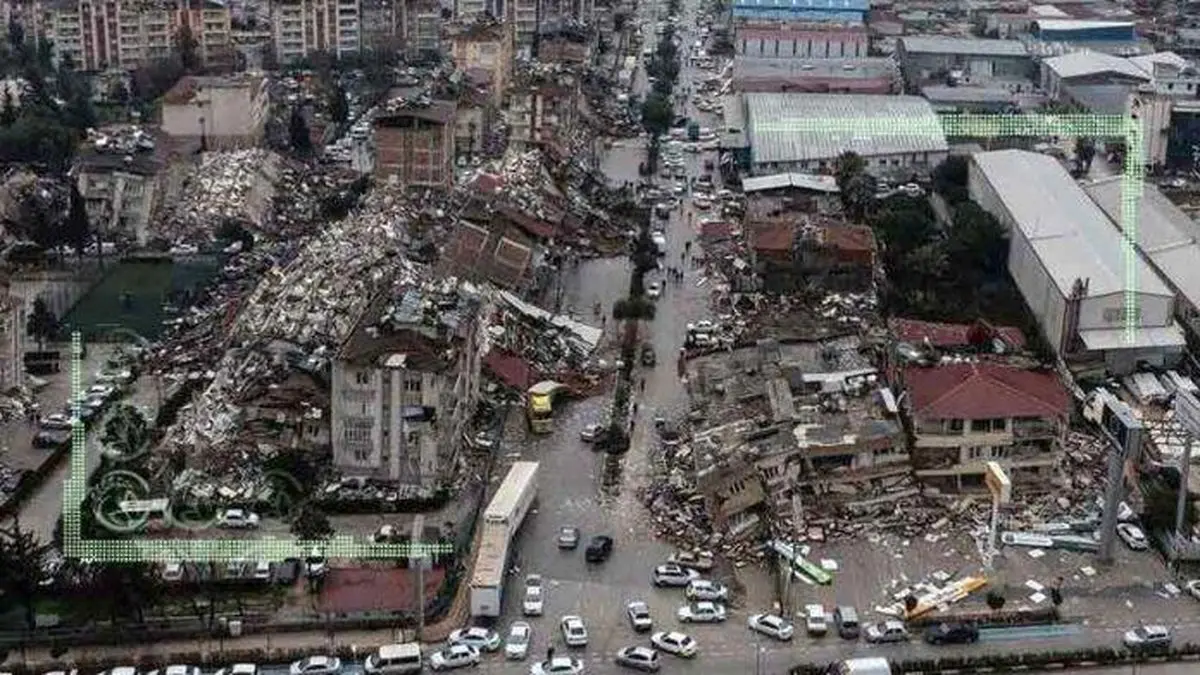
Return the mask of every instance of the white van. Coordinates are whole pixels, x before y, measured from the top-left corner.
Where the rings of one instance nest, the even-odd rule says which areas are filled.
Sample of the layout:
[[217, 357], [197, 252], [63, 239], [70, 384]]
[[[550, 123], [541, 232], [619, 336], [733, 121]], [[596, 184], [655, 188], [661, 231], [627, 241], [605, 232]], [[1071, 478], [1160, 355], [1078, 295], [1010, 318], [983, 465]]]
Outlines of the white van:
[[367, 658], [364, 663], [364, 671], [370, 675], [403, 675], [422, 672], [422, 659], [419, 643], [410, 643], [386, 645], [381, 647]]

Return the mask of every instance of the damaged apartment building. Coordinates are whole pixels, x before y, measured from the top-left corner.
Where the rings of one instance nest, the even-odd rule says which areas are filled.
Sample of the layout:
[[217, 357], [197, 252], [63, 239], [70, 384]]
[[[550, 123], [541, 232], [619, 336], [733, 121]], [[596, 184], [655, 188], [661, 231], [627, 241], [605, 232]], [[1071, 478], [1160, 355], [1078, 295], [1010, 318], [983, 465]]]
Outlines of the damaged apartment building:
[[757, 345], [700, 357], [689, 362], [689, 382], [696, 415], [706, 420], [710, 428], [696, 433], [693, 443], [698, 491], [705, 497], [715, 528], [738, 538], [757, 532], [765, 517], [777, 524], [795, 526], [803, 519], [803, 510], [874, 499], [890, 485], [904, 480], [909, 471], [905, 438], [893, 394], [880, 381], [869, 350], [858, 337], [842, 337], [822, 341], [787, 343], [765, 340]]
[[483, 297], [471, 286], [451, 278], [435, 283], [407, 286], [375, 298], [341, 348], [332, 367], [332, 441], [335, 466], [346, 475], [370, 477], [428, 491], [445, 485], [455, 466], [454, 451], [478, 400], [482, 340], [480, 318], [485, 315]]
[[983, 490], [986, 462], [997, 461], [1007, 469], [1012, 480], [1026, 490], [1048, 487], [1061, 458], [1061, 446], [1069, 427], [1072, 400], [1055, 370], [1042, 367], [1022, 354], [1025, 343], [1022, 333], [1014, 327], [995, 327], [981, 321], [974, 324], [943, 324], [894, 318], [888, 325], [894, 341], [894, 358], [889, 358], [893, 381], [904, 390], [902, 402], [911, 426], [913, 471], [923, 485], [949, 492]]

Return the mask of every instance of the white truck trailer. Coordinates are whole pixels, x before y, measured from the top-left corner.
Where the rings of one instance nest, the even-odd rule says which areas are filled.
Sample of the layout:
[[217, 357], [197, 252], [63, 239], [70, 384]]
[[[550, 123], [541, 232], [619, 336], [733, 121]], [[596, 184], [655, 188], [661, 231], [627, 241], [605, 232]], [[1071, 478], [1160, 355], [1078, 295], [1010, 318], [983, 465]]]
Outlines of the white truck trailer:
[[522, 462], [514, 463], [484, 512], [480, 544], [471, 579], [471, 614], [475, 617], [499, 617], [502, 610], [503, 587], [511, 543], [536, 497], [537, 490], [538, 462]]

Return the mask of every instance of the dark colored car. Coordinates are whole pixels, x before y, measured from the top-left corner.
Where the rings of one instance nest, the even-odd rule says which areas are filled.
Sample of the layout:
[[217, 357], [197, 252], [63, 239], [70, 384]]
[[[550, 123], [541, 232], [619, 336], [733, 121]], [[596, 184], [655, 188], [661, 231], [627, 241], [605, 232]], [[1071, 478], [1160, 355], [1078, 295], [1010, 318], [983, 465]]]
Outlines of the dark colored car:
[[62, 430], [45, 430], [37, 432], [32, 441], [32, 447], [39, 449], [52, 449], [68, 445], [71, 441], [71, 432]]
[[963, 644], [976, 642], [979, 637], [979, 631], [974, 625], [965, 623], [942, 623], [930, 627], [925, 631], [924, 638], [930, 644]]
[[648, 343], [642, 345], [641, 352], [641, 361], [643, 366], [651, 367], [656, 364], [656, 356], [653, 347]]
[[585, 551], [585, 558], [587, 562], [592, 563], [604, 562], [611, 556], [613, 548], [613, 538], [606, 536], [600, 535], [592, 538]]
[[854, 607], [848, 606], [839, 606], [835, 609], [833, 617], [835, 626], [840, 637], [844, 639], [855, 640], [859, 638], [861, 629], [860, 622]]

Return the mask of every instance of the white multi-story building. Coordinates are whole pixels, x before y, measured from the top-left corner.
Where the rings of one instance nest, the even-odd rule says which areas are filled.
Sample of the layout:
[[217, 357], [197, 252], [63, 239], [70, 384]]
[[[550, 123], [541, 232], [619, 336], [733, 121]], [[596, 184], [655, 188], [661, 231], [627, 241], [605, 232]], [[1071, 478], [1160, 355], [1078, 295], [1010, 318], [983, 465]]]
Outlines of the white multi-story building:
[[231, 30], [231, 15], [228, 8], [215, 2], [190, 3], [170, 1], [156, 2], [121, 0], [105, 3], [93, 3], [86, 0], [61, 0], [43, 5], [42, 22], [38, 29], [52, 42], [58, 58], [69, 57], [77, 68], [88, 71], [99, 71], [113, 68], [133, 69], [153, 61], [169, 57], [175, 52], [181, 32], [186, 28], [194, 41], [196, 55], [203, 66], [226, 66], [232, 59]]
[[444, 484], [454, 466], [454, 456], [478, 400], [481, 360], [478, 319], [481, 299], [463, 288], [412, 285], [381, 297], [369, 308], [342, 347], [333, 365], [331, 398], [333, 462], [345, 475], [370, 477], [430, 490]]
[[326, 52], [341, 57], [358, 53], [361, 47], [361, 8], [358, 0], [281, 0], [272, 5], [271, 9], [275, 54], [278, 62], [284, 64], [300, 59], [314, 52]]

